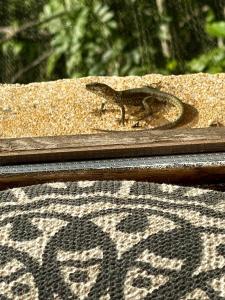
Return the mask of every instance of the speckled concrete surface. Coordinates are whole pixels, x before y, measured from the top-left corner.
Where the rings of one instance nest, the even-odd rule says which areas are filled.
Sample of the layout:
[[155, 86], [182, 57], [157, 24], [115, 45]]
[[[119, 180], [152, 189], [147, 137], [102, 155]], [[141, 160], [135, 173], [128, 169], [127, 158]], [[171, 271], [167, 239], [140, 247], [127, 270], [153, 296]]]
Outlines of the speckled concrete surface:
[[[156, 74], [146, 75], [141, 77], [137, 76], [119, 77], [89, 77], [77, 79], [70, 79], [60, 80], [53, 82], [33, 83], [26, 85], [22, 85], [16, 84], [12, 85], [6, 84], [0, 84], [0, 91], [1, 95], [0, 104], [0, 116], [1, 120], [0, 132], [1, 138], [11, 137], [40, 136], [66, 135], [86, 133], [94, 133], [93, 128], [120, 130], [136, 130], [131, 127], [137, 122], [137, 110], [128, 109], [126, 116], [126, 126], [120, 125], [118, 121], [120, 117], [120, 109], [114, 105], [107, 105], [107, 111], [101, 116], [99, 112], [102, 99], [89, 92], [85, 88], [85, 84], [92, 82], [103, 82], [118, 90], [133, 88], [152, 84], [155, 86], [160, 83], [161, 90], [174, 94], [184, 102], [186, 106], [184, 121], [181, 127], [208, 127], [212, 122], [225, 125], [225, 74], [219, 74], [213, 75], [200, 73], [200, 74], [174, 76], [165, 76]], [[175, 119], [177, 112], [175, 108], [163, 105], [157, 106], [152, 117], [140, 122], [141, 128], [150, 128], [164, 124]]]

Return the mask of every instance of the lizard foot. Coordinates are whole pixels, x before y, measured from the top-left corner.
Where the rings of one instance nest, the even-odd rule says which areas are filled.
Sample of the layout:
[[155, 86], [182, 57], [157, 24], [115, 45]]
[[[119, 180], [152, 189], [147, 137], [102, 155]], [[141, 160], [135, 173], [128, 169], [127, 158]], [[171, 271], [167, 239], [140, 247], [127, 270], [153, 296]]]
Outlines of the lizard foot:
[[120, 118], [118, 118], [116, 119], [119, 124], [124, 126], [127, 120], [123, 120]]
[[139, 121], [136, 122], [136, 123], [131, 126], [131, 128], [139, 128], [143, 126], [141, 126]]
[[105, 108], [101, 110], [100, 111], [100, 116], [104, 115], [106, 113], [106, 109]]

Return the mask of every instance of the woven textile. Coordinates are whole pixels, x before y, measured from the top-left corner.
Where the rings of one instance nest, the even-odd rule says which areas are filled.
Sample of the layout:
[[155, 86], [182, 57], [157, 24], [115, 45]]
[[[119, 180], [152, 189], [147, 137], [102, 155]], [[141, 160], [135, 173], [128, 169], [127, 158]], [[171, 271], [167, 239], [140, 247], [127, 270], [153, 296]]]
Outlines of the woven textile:
[[0, 299], [98, 299], [102, 300], [115, 299], [205, 299], [225, 299], [225, 196], [223, 192], [187, 187], [128, 181], [84, 181], [78, 182], [52, 183], [12, 189], [0, 192], [1, 209], [0, 220]]

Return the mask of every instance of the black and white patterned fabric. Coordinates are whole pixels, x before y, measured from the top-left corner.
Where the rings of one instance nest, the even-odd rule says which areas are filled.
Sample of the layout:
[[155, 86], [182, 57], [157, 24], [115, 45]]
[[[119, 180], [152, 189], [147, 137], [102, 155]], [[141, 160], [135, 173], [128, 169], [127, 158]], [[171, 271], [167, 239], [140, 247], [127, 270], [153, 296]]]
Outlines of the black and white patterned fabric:
[[102, 300], [115, 299], [155, 299], [188, 300], [225, 299], [225, 193], [203, 189], [170, 185], [128, 181], [82, 181], [76, 182], [50, 183], [0, 191], [0, 299], [98, 299]]

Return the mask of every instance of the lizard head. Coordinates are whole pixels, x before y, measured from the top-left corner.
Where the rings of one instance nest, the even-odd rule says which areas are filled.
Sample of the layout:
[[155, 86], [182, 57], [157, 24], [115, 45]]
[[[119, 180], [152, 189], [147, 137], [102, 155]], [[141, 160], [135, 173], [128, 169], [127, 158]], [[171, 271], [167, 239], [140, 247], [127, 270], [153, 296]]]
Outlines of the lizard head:
[[109, 96], [114, 95], [115, 91], [112, 88], [105, 84], [101, 83], [93, 82], [95, 83], [86, 84], [86, 89], [94, 93], [99, 96], [104, 97], [105, 97]]

